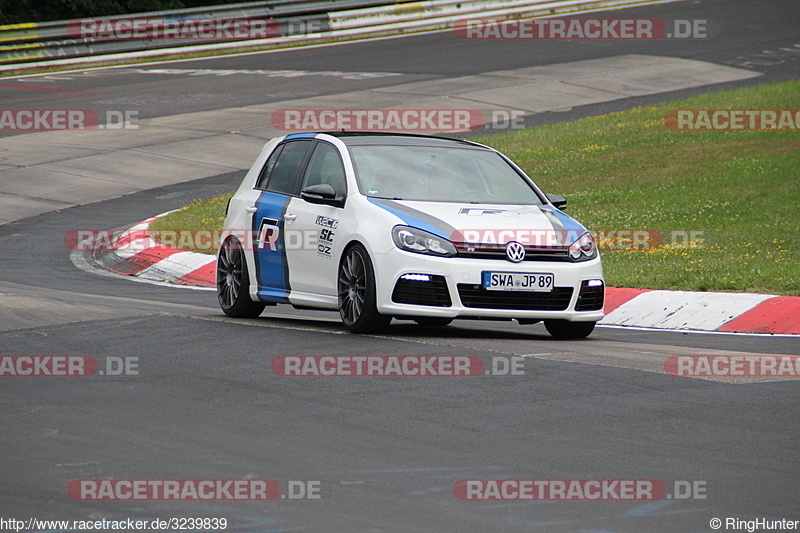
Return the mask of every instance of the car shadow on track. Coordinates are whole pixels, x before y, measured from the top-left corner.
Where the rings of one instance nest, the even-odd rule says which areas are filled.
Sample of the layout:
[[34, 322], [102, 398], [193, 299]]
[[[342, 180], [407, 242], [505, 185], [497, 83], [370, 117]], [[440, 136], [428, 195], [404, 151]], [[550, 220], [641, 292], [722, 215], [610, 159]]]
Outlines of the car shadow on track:
[[[399, 320], [395, 319], [386, 329], [372, 335], [386, 337], [400, 337], [418, 339], [442, 339], [446, 338], [498, 340], [502, 341], [517, 340], [542, 341], [558, 341], [543, 330], [541, 325], [519, 325], [514, 322], [502, 321], [459, 320], [448, 326], [431, 327], [422, 326], [408, 320]], [[279, 327], [298, 328], [341, 334], [349, 333], [337, 318], [300, 316], [270, 316], [266, 313], [257, 320], [263, 324], [270, 323]], [[585, 342], [590, 339], [579, 339]]]

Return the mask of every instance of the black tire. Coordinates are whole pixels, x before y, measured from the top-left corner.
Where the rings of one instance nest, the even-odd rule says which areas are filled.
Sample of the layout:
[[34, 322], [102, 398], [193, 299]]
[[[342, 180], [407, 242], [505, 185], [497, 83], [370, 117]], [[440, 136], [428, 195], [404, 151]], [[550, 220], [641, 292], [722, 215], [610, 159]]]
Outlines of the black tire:
[[354, 333], [366, 333], [377, 332], [387, 327], [391, 320], [391, 316], [380, 315], [377, 310], [374, 270], [370, 259], [364, 247], [359, 244], [355, 244], [346, 250], [339, 265], [337, 286], [339, 309], [342, 321], [347, 329]]
[[592, 332], [595, 326], [596, 322], [571, 322], [564, 320], [544, 320], [545, 329], [555, 338], [560, 339], [579, 339], [588, 337]]
[[442, 317], [420, 317], [412, 319], [419, 325], [425, 327], [444, 327], [448, 325], [453, 322], [454, 318]]
[[216, 277], [217, 294], [220, 307], [227, 316], [238, 318], [254, 318], [259, 316], [267, 305], [262, 302], [254, 302], [249, 295], [249, 275], [244, 252], [240, 242], [234, 237], [227, 239], [221, 247], [217, 258]]

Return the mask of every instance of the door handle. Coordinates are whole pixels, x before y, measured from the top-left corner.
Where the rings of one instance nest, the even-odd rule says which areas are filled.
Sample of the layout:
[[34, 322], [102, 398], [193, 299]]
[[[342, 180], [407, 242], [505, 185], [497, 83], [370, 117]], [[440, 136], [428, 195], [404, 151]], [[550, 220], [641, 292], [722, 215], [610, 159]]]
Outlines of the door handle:
[[292, 214], [285, 214], [283, 218], [286, 220], [291, 221], [295, 220], [297, 217], [296, 215]]
[[254, 213], [256, 212], [258, 208], [255, 206], [251, 206], [253, 207], [247, 207], [246, 206], [245, 211], [249, 213]]

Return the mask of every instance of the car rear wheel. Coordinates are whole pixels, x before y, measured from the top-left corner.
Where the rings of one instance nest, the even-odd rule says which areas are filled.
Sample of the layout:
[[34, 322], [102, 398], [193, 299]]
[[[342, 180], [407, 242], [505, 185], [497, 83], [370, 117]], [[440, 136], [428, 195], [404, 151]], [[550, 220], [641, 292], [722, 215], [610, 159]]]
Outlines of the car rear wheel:
[[555, 338], [562, 339], [577, 339], [589, 337], [595, 326], [596, 322], [571, 322], [564, 320], [544, 320], [545, 329]]
[[218, 255], [216, 274], [217, 295], [220, 306], [226, 315], [238, 318], [251, 318], [258, 317], [265, 308], [265, 304], [261, 302], [255, 302], [249, 296], [249, 276], [245, 256], [240, 242], [235, 238], [229, 238], [223, 244]]
[[387, 326], [391, 320], [391, 316], [380, 315], [377, 310], [374, 270], [370, 259], [363, 246], [356, 244], [349, 248], [345, 253], [339, 265], [338, 284], [338, 300], [341, 319], [346, 327], [353, 333], [366, 333], [379, 331]]

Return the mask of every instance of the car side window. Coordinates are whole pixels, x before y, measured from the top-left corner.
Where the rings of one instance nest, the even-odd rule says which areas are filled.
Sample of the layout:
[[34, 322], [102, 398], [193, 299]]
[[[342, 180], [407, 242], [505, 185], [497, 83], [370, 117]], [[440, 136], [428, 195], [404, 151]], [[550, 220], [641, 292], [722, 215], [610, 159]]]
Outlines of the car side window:
[[330, 184], [336, 192], [336, 198], [344, 198], [346, 191], [346, 183], [345, 172], [343, 164], [337, 149], [333, 146], [324, 142], [318, 142], [311, 157], [302, 182], [301, 190], [313, 185], [324, 184]]
[[[259, 186], [269, 191], [285, 194], [295, 194], [298, 175], [305, 160], [308, 151], [312, 143], [310, 140], [299, 140], [285, 143], [270, 157], [265, 165], [259, 180]], [[275, 156], [274, 164], [272, 161]]]
[[279, 157], [285, 145], [279, 145], [272, 153], [266, 162], [260, 173], [256, 186], [259, 189], [265, 189], [271, 175]]

